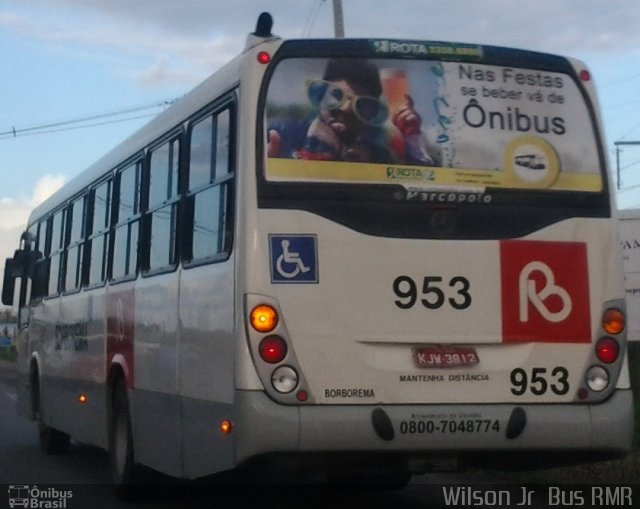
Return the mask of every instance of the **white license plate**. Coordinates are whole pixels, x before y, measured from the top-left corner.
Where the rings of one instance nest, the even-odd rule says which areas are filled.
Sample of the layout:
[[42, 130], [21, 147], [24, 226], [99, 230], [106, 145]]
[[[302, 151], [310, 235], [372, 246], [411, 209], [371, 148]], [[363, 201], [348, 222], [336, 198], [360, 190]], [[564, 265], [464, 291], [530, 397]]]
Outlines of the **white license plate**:
[[421, 368], [442, 368], [457, 367], [472, 366], [479, 363], [479, 358], [475, 349], [470, 347], [422, 347], [413, 349], [414, 360], [417, 366]]

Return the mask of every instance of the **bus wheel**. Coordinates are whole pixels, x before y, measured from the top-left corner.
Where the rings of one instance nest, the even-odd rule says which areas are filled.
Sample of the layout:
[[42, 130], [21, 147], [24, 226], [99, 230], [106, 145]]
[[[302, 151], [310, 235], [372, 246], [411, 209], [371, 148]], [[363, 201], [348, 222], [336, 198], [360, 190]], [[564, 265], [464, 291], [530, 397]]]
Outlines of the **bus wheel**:
[[34, 387], [33, 404], [35, 417], [38, 425], [39, 441], [41, 449], [45, 454], [52, 455], [64, 454], [70, 446], [70, 435], [45, 424], [41, 406], [39, 384], [38, 382]]
[[109, 429], [109, 453], [112, 477], [118, 497], [124, 500], [130, 500], [138, 497], [140, 493], [140, 485], [142, 481], [141, 467], [135, 463], [131, 420], [126, 389], [123, 381], [121, 380], [116, 383], [113, 394], [111, 418]]

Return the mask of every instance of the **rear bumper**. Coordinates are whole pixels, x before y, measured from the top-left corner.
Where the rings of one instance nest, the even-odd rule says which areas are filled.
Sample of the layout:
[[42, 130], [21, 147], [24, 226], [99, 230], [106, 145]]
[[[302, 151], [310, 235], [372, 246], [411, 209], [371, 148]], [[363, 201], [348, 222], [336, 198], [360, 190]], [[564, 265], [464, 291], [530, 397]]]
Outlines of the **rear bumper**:
[[319, 453], [338, 454], [343, 453], [386, 454], [411, 460], [431, 457], [482, 458], [484, 452], [529, 454], [552, 457], [551, 463], [560, 464], [573, 461], [584, 453], [587, 460], [623, 456], [631, 449], [633, 428], [633, 398], [630, 390], [617, 390], [606, 402], [592, 405], [515, 405], [511, 404], [473, 405], [288, 406], [278, 405], [261, 392], [241, 392], [237, 394], [239, 402], [235, 431], [236, 463], [241, 463], [262, 455], [278, 455], [290, 453]]

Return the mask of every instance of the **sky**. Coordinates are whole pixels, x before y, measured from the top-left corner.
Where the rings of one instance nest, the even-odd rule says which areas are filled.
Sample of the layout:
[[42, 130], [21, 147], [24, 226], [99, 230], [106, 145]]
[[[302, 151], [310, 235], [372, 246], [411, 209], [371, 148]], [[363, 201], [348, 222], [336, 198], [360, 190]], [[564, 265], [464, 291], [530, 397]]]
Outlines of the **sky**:
[[[258, 13], [268, 11], [274, 16], [274, 33], [284, 38], [333, 37], [332, 0], [0, 0], [1, 93], [0, 100], [0, 211], [0, 270], [17, 245], [30, 209], [160, 112], [169, 101], [179, 98], [243, 49], [246, 34], [254, 30]], [[616, 0], [343, 0], [345, 32], [348, 37], [377, 37], [449, 41], [508, 46], [571, 56], [585, 61], [593, 74], [599, 98], [611, 168], [616, 169], [615, 141], [640, 141], [640, 1]], [[640, 206], [640, 146], [619, 146], [622, 189], [619, 194], [619, 207]], [[88, 118], [83, 124], [69, 121]]]

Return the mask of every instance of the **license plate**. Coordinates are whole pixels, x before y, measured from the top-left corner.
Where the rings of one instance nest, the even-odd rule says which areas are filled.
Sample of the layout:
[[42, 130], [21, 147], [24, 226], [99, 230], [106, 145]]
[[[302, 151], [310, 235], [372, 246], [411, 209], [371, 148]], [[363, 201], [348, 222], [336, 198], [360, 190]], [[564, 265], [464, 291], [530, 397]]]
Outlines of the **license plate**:
[[474, 347], [425, 347], [413, 349], [414, 360], [417, 366], [423, 368], [444, 368], [470, 366], [475, 365], [479, 363], [479, 358]]

